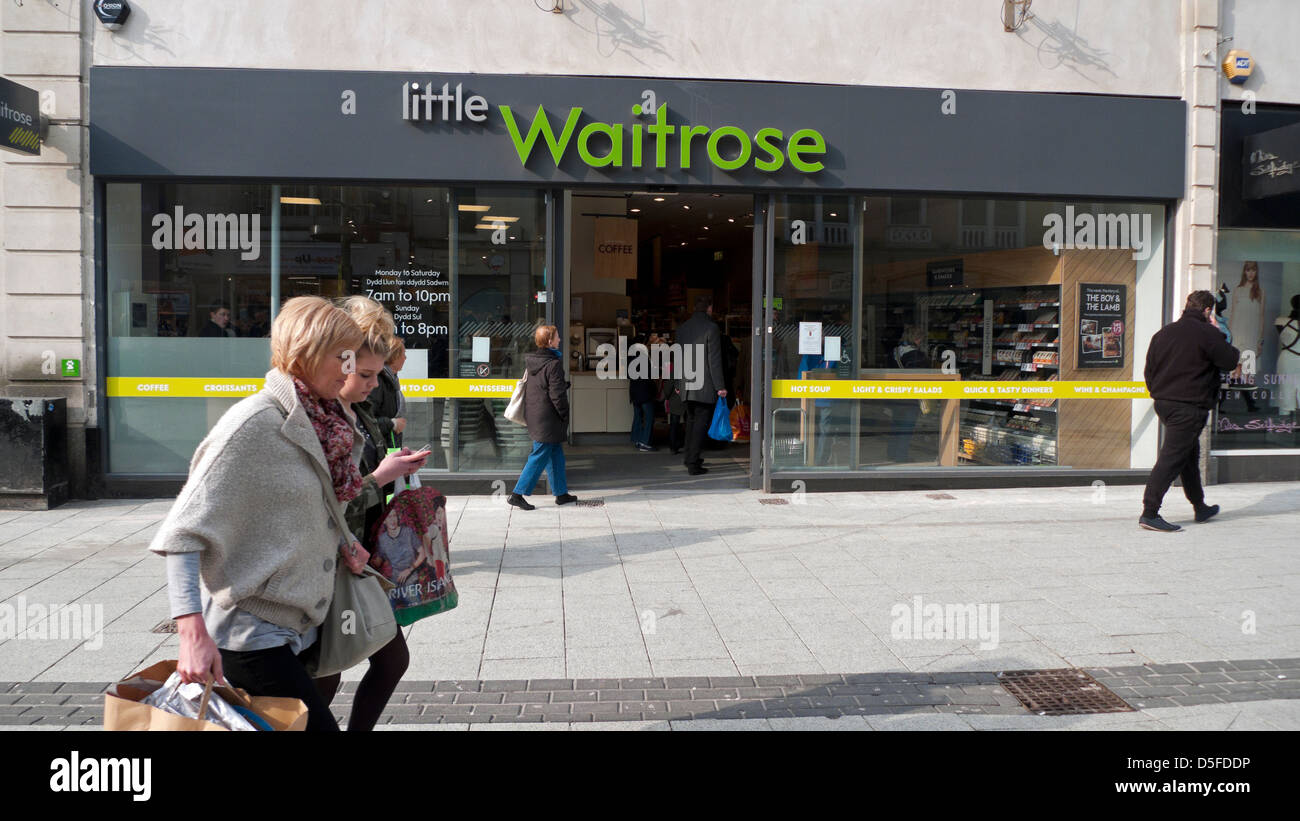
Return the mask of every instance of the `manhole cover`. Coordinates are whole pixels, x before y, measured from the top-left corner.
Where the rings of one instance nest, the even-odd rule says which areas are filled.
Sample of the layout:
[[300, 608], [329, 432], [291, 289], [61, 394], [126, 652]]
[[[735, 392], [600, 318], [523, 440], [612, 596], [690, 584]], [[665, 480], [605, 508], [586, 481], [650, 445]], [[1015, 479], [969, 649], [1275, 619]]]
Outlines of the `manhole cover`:
[[574, 505], [581, 507], [601, 507], [605, 504], [603, 500], [577, 500]]
[[759, 500], [759, 504], [770, 505], [788, 505], [788, 500], [781, 498], [764, 498]]
[[161, 622], [151, 629], [152, 633], [172, 634], [177, 633], [177, 624], [175, 620], [171, 619], [168, 619]]
[[998, 673], [999, 683], [1029, 711], [1042, 715], [1071, 715], [1135, 711], [1132, 707], [1085, 672], [1077, 669], [1061, 669], [1059, 670], [1011, 671]]
[[950, 494], [944, 493], [932, 493], [930, 494], [926, 494], [928, 499], [939, 500], [952, 500], [956, 498]]

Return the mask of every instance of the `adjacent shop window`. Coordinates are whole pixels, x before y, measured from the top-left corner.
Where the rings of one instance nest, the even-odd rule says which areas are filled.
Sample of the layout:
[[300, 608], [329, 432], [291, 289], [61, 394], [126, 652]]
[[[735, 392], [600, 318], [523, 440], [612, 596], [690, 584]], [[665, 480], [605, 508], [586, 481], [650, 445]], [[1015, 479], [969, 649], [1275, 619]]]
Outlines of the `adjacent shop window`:
[[1232, 343], [1244, 353], [1241, 366], [1225, 376], [1215, 419], [1211, 446], [1218, 451], [1300, 448], [1297, 410], [1300, 405], [1300, 232], [1279, 230], [1222, 230], [1219, 236], [1216, 286], [1218, 299], [1216, 309], [1222, 324], [1230, 331]]

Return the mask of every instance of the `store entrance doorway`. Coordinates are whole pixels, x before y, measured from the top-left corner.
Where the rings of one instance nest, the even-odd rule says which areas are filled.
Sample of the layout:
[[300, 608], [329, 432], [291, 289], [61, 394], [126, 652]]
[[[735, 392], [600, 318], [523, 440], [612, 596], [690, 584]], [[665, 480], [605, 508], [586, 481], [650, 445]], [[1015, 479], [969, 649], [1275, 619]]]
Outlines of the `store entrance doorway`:
[[[569, 483], [574, 490], [643, 488], [666, 490], [750, 487], [751, 472], [748, 421], [752, 398], [762, 387], [751, 385], [755, 335], [753, 331], [753, 258], [755, 198], [751, 195], [705, 192], [583, 191], [566, 196], [568, 224], [562, 334], [571, 383], [571, 443], [567, 455]], [[682, 451], [686, 432], [679, 398], [674, 396], [671, 368], [659, 367], [671, 358], [678, 328], [692, 315], [698, 296], [712, 298], [714, 319], [720, 327], [726, 387], [736, 434], [731, 442], [706, 441], [703, 457], [709, 473], [688, 477]], [[633, 361], [640, 353], [634, 344], [670, 346], [648, 349], [649, 378], [632, 379], [645, 374]]]

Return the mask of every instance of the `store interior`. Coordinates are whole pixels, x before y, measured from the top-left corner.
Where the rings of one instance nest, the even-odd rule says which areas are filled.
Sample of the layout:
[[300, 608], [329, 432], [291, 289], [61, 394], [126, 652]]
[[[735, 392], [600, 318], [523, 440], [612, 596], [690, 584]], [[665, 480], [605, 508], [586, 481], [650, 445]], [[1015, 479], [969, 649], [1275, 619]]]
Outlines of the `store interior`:
[[573, 445], [568, 452], [569, 471], [579, 482], [594, 481], [603, 486], [670, 486], [678, 483], [739, 485], [749, 481], [749, 439], [706, 443], [705, 458], [710, 474], [687, 478], [680, 453], [675, 454], [664, 374], [651, 372], [656, 411], [651, 437], [652, 451], [639, 451], [632, 442], [633, 411], [628, 380], [603, 378], [599, 345], [658, 341], [668, 345], [676, 340], [676, 329], [691, 315], [697, 295], [712, 297], [713, 315], [723, 333], [724, 368], [730, 404], [751, 402], [753, 196], [710, 192], [598, 191], [572, 195], [570, 202], [565, 349], [570, 367]]

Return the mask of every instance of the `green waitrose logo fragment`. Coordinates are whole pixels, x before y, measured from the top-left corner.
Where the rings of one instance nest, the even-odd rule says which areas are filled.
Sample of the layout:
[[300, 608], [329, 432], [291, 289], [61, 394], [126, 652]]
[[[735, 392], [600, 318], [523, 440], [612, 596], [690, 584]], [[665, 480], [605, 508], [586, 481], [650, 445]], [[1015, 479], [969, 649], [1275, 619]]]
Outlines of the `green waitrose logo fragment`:
[[[630, 134], [623, 124], [594, 122], [578, 130], [583, 108], [572, 107], [557, 134], [546, 109], [539, 105], [524, 135], [510, 105], [499, 105], [510, 137], [522, 164], [527, 165], [540, 141], [544, 144], [556, 166], [560, 165], [572, 145], [576, 143], [578, 155], [584, 163], [593, 168], [644, 167], [647, 135], [654, 154], [654, 169], [669, 168], [670, 141], [676, 137], [677, 149], [673, 154], [679, 169], [691, 169], [693, 143], [697, 139], [704, 144], [710, 162], [723, 171], [734, 171], [752, 163], [757, 170], [776, 173], [788, 161], [793, 168], [805, 173], [814, 173], [824, 168], [824, 162], [811, 158], [826, 154], [824, 135], [813, 129], [798, 129], [786, 139], [781, 130], [770, 127], [759, 128], [752, 137], [739, 127], [675, 126], [666, 122], [667, 104], [661, 104], [656, 111], [655, 122], [646, 126], [640, 123], [631, 124]], [[592, 139], [601, 135], [598, 145], [606, 153], [598, 154], [592, 150]], [[730, 150], [725, 157], [722, 151], [723, 145]], [[625, 147], [631, 160], [625, 160]]]

